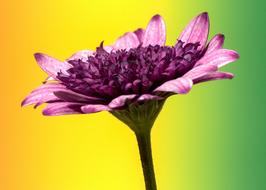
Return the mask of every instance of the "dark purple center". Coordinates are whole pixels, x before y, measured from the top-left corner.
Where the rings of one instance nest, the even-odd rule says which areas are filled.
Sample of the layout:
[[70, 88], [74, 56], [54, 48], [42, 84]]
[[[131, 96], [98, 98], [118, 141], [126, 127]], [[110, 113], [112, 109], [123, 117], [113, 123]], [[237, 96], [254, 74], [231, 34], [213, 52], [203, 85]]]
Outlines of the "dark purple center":
[[109, 53], [104, 50], [102, 44], [97, 49], [93, 56], [89, 56], [86, 61], [80, 59], [76, 60], [70, 60], [69, 62], [73, 67], [68, 70], [69, 76], [62, 73], [63, 72], [58, 73], [58, 77], [66, 87], [81, 94], [106, 98], [111, 99], [123, 94], [140, 94], [149, 93], [157, 87], [167, 81], [180, 77], [190, 70], [201, 56], [202, 52], [198, 50], [199, 43], [190, 43], [185, 45], [185, 44], [179, 40], [175, 47], [163, 46], [158, 46], [160, 45], [143, 47], [141, 46], [127, 50], [121, 50], [113, 51]]

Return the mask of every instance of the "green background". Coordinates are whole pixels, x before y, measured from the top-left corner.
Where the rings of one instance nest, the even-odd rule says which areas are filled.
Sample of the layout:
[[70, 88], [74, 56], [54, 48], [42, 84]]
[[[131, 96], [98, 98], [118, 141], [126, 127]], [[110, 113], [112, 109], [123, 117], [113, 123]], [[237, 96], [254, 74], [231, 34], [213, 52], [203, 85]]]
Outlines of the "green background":
[[[220, 32], [225, 34], [225, 48], [238, 50], [240, 56], [240, 60], [221, 69], [235, 73], [234, 80], [205, 83], [195, 86], [189, 95], [170, 98], [166, 105], [170, 109], [165, 109], [160, 116], [166, 120], [158, 120], [161, 126], [152, 132], [160, 138], [160, 142], [166, 139], [163, 145], [159, 145], [162, 152], [165, 147], [173, 153], [160, 156], [169, 161], [168, 166], [171, 170], [170, 175], [164, 175], [169, 184], [169, 189], [214, 190], [266, 190], [266, 152], [265, 91], [265, 61], [266, 9], [266, 1], [232, 1], [228, 0], [218, 1], [189, 1], [181, 2], [172, 1], [172, 9], [173, 23], [168, 23], [168, 40], [172, 42], [176, 37], [173, 31], [179, 12], [189, 12], [194, 15], [202, 11], [208, 11], [211, 22], [211, 36]], [[186, 18], [180, 20], [182, 27], [189, 18], [189, 13]], [[176, 115], [174, 110], [182, 110], [181, 114]]]

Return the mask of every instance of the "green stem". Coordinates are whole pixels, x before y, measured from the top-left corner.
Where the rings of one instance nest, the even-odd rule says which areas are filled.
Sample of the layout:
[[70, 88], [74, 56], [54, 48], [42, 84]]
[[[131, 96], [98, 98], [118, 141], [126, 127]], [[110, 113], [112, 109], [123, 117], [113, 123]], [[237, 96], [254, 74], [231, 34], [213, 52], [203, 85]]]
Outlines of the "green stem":
[[153, 165], [152, 154], [151, 145], [150, 132], [142, 134], [140, 134], [136, 133], [136, 135], [138, 143], [139, 151], [141, 159], [143, 171], [145, 182], [146, 190], [157, 190], [156, 183], [155, 175]]

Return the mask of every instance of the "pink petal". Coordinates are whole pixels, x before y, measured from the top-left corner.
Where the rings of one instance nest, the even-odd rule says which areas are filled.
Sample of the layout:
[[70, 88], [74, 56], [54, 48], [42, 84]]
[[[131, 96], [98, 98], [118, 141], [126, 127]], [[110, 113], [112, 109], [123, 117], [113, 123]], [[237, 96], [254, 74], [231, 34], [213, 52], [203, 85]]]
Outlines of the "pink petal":
[[103, 46], [104, 50], [108, 52], [108, 53], [112, 51], [113, 49], [113, 47], [111, 46], [104, 46], [104, 48]]
[[57, 97], [51, 92], [43, 92], [41, 93], [37, 93], [31, 94], [25, 98], [21, 104], [21, 106], [25, 106], [33, 104], [38, 104], [35, 106], [37, 106], [43, 103], [51, 101], [57, 101], [61, 100]]
[[136, 94], [132, 94], [130, 95], [122, 95], [114, 99], [110, 102], [108, 106], [111, 108], [116, 108], [124, 106], [127, 102], [135, 98], [136, 98], [137, 95]]
[[57, 73], [61, 71], [62, 72], [65, 74], [67, 74], [66, 70], [67, 70], [72, 67], [71, 65], [65, 62], [62, 62], [56, 59], [44, 54], [40, 53], [35, 53], [34, 55], [36, 60], [39, 65], [47, 74], [55, 79], [56, 79], [57, 75]]
[[158, 100], [162, 100], [164, 98], [156, 95], [146, 94], [144, 94], [140, 96], [137, 100], [138, 102], [141, 101]]
[[94, 113], [102, 111], [110, 111], [111, 109], [106, 105], [99, 104], [95, 105], [96, 104], [92, 105], [85, 105], [81, 107], [82, 112], [85, 113]]
[[76, 102], [97, 103], [102, 102], [105, 100], [96, 97], [86, 96], [85, 95], [74, 92], [68, 89], [64, 86], [60, 84], [44, 84], [34, 90], [30, 95], [26, 97], [22, 103], [22, 106], [30, 105], [31, 104], [36, 104], [35, 107], [39, 106], [43, 103], [53, 101], [59, 101]]
[[186, 73], [183, 77], [188, 78], [192, 80], [196, 79], [212, 72], [216, 71], [218, 69], [217, 66], [213, 65], [200, 65], [202, 66], [195, 67]]
[[239, 57], [238, 53], [236, 51], [224, 49], [218, 49], [209, 54], [203, 56], [195, 65], [195, 66], [204, 65], [215, 65], [220, 68], [221, 67], [225, 65], [238, 59]]
[[141, 28], [140, 28], [135, 31], [134, 32], [138, 38], [140, 43], [142, 43], [144, 38], [145, 30]]
[[213, 72], [215, 73], [211, 73], [201, 77], [195, 80], [193, 80], [194, 85], [195, 84], [208, 81], [215, 80], [227, 79], [231, 79], [235, 76], [231, 73], [221, 72]]
[[43, 111], [43, 115], [50, 116], [66, 115], [69, 114], [82, 114], [83, 112], [81, 110], [81, 106], [85, 105], [84, 104], [78, 103], [71, 103], [65, 102], [62, 102], [58, 103], [52, 103], [48, 104], [46, 108]]
[[65, 89], [67, 88], [63, 85], [58, 83], [46, 83], [48, 84], [44, 84], [36, 88], [32, 91], [32, 93], [35, 92], [40, 91], [44, 91], [59, 90]]
[[135, 48], [139, 45], [139, 41], [138, 38], [135, 33], [131, 32], [128, 32], [123, 35], [124, 36], [119, 37], [113, 46], [113, 48], [117, 50], [120, 49], [127, 49], [127, 50], [131, 48]]
[[159, 45], [163, 46], [165, 44], [166, 38], [166, 31], [165, 24], [163, 19], [160, 15], [156, 15], [154, 16], [153, 16], [148, 25], [146, 29], [146, 31], [144, 35], [143, 44], [144, 47], [150, 45]]
[[214, 36], [209, 43], [207, 49], [206, 54], [212, 53], [212, 52], [216, 50], [221, 49], [224, 43], [224, 35], [222, 34], [218, 34]]
[[29, 95], [22, 101], [21, 106], [25, 106], [33, 104], [35, 104], [39, 105], [45, 102], [53, 101], [57, 101], [61, 100], [59, 98], [55, 96], [53, 92], [57, 90], [65, 90], [65, 88], [63, 85], [57, 84], [44, 84], [32, 91], [30, 95]]
[[208, 13], [204, 12], [206, 13], [202, 13], [193, 19], [186, 27], [181, 34], [179, 38], [179, 40], [180, 40], [186, 43], [194, 43], [199, 42], [200, 44], [200, 48], [204, 47], [206, 43], [208, 37], [209, 29], [209, 20]]
[[157, 91], [164, 92], [171, 92], [179, 94], [185, 94], [189, 92], [192, 87], [193, 83], [191, 79], [185, 78], [181, 77], [183, 78], [179, 78], [172, 80], [166, 82], [154, 90], [154, 92], [159, 92]]
[[74, 54], [69, 58], [68, 57], [68, 61], [71, 60], [76, 60], [81, 59], [82, 61], [86, 61], [88, 58], [88, 56], [92, 56], [94, 52], [90, 50], [83, 50], [79, 51]]
[[54, 95], [62, 100], [69, 102], [89, 102], [93, 103], [94, 102], [96, 103], [103, 102], [103, 99], [95, 97], [83, 95], [84, 94], [80, 94], [70, 90], [63, 90], [59, 91], [54, 91]]

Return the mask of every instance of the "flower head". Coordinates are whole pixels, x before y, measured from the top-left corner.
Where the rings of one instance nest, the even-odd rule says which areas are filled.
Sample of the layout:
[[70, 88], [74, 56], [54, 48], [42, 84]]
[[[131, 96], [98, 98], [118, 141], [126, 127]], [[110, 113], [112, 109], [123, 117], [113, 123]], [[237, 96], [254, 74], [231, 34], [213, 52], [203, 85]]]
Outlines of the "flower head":
[[[202, 13], [193, 19], [182, 32], [174, 46], [169, 46], [165, 45], [166, 35], [165, 28], [165, 24], [161, 16], [155, 15], [150, 21], [146, 29], [139, 29], [133, 32], [128, 32], [118, 38], [116, 42], [110, 46], [104, 46], [102, 42], [96, 51], [84, 50], [76, 53], [65, 61], [60, 61], [47, 55], [40, 53], [35, 53], [35, 59], [40, 66], [49, 76], [49, 80], [44, 84], [34, 90], [22, 103], [23, 106], [31, 104], [39, 105], [43, 103], [48, 103], [47, 107], [42, 111], [44, 115], [84, 114], [102, 111], [109, 111], [117, 117], [129, 125], [132, 122], [136, 122], [136, 117], [139, 117], [139, 122], [149, 119], [154, 121], [166, 98], [171, 95], [188, 93], [194, 84], [217, 79], [232, 79], [234, 74], [217, 71], [220, 67], [236, 60], [239, 56], [235, 51], [222, 48], [224, 40], [224, 36], [220, 34], [215, 35], [208, 44], [207, 41], [209, 30], [209, 19], [207, 13]], [[149, 112], [150, 116], [145, 115], [145, 113], [139, 114], [137, 110], [143, 110]], [[128, 119], [135, 109], [135, 119]]]

